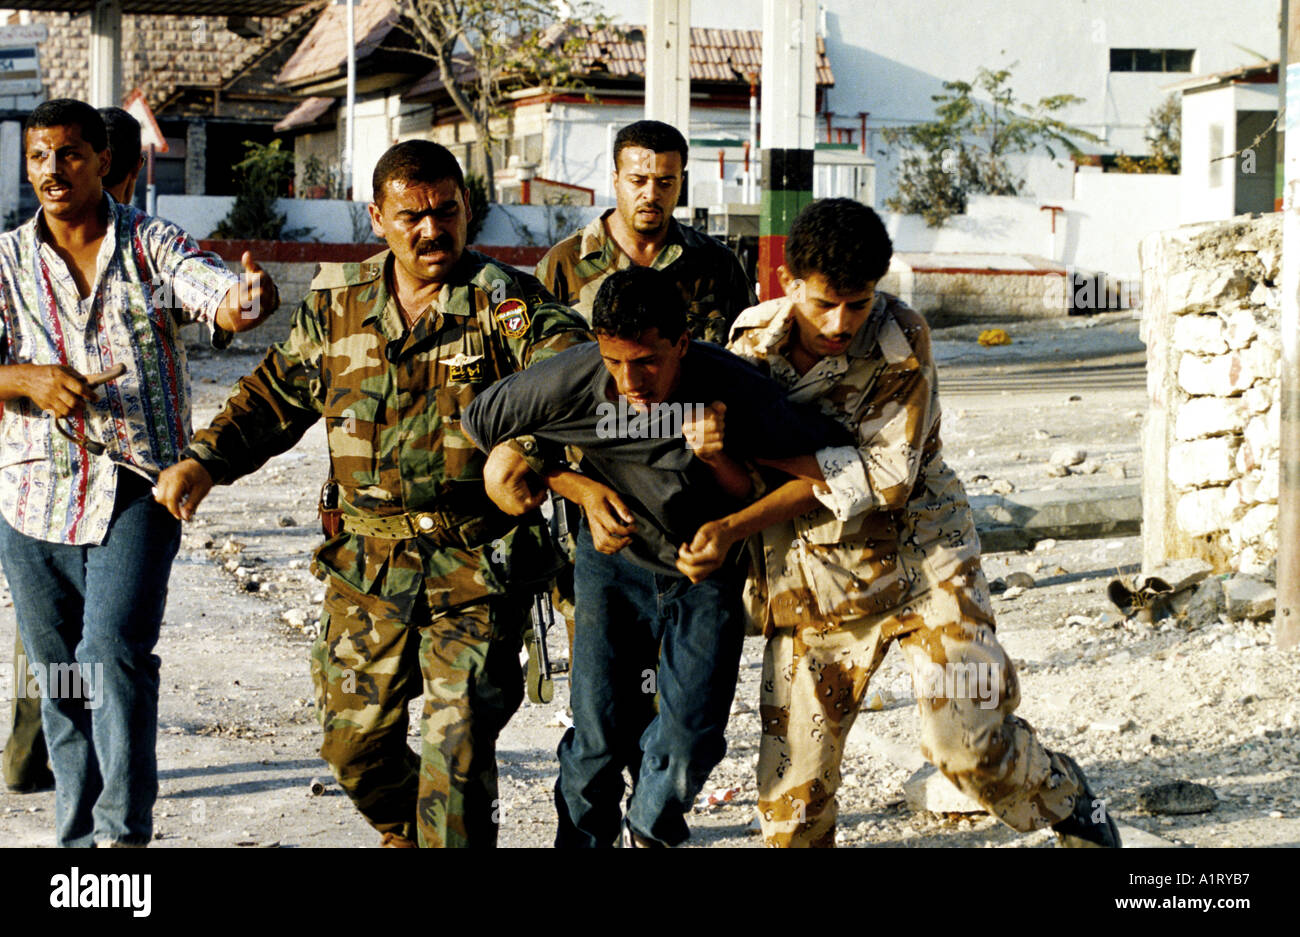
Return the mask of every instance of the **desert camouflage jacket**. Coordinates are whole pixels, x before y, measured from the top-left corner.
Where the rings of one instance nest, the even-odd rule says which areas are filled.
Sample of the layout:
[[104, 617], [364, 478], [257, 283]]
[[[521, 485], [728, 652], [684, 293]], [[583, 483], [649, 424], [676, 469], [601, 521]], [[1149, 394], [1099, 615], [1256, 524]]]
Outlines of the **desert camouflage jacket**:
[[730, 350], [764, 368], [787, 389], [793, 401], [814, 401], [855, 435], [857, 446], [819, 450], [817, 457], [830, 491], [819, 495], [824, 507], [764, 531], [748, 588], [752, 608], [767, 606], [767, 627], [792, 627], [811, 620], [839, 622], [887, 611], [964, 571], [979, 558], [979, 544], [963, 487], [941, 457], [940, 410], [928, 327], [923, 318], [892, 295], [878, 294], [870, 316], [844, 354], [821, 359], [807, 374], [800, 376], [784, 354], [793, 324], [789, 299], [776, 299], [744, 311], [732, 327]]
[[333, 473], [339, 485], [344, 514], [372, 517], [432, 511], [464, 535], [459, 546], [428, 538], [388, 539], [345, 533], [326, 541], [316, 554], [312, 572], [323, 579], [327, 574], [362, 596], [381, 597], [387, 614], [405, 616], [423, 590], [435, 612], [505, 590], [505, 567], [526, 565], [536, 544], [534, 528], [519, 528], [487, 500], [481, 477], [486, 456], [461, 432], [460, 414], [475, 396], [496, 379], [589, 338], [585, 324], [567, 308], [554, 304], [534, 278], [468, 250], [437, 298], [411, 328], [387, 288], [388, 251], [360, 263], [323, 264], [295, 315], [289, 339], [271, 348], [259, 367], [239, 382], [221, 413], [195, 437], [186, 453], [200, 460], [218, 482], [227, 483], [256, 470], [269, 458], [292, 447], [312, 423], [324, 416]]
[[[672, 276], [687, 303], [688, 326], [693, 338], [725, 345], [729, 325], [741, 311], [757, 302], [755, 294], [736, 256], [718, 241], [670, 219], [668, 239], [651, 266]], [[535, 267], [535, 275], [561, 302], [572, 306], [590, 323], [595, 297], [604, 278], [613, 272], [631, 267], [633, 263], [609, 234], [604, 222], [613, 208], [553, 247]]]

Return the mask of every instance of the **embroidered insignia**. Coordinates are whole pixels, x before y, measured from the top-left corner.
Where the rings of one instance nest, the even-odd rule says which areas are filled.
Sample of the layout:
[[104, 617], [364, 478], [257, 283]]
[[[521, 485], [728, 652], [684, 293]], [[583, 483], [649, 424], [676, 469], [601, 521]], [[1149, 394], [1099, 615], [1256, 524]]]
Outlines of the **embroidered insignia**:
[[449, 359], [440, 359], [440, 363], [450, 368], [449, 379], [452, 383], [478, 383], [484, 379], [483, 355], [467, 355], [463, 353], [459, 353]]
[[516, 339], [523, 337], [527, 332], [530, 322], [526, 304], [520, 299], [508, 299], [497, 306], [494, 315], [503, 333], [507, 338]]

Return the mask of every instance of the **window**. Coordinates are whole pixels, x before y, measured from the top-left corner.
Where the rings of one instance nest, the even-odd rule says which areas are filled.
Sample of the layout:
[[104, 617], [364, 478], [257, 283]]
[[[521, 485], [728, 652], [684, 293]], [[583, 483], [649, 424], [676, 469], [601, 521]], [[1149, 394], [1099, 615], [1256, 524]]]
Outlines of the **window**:
[[1112, 48], [1110, 52], [1110, 72], [1191, 72], [1195, 50], [1161, 49], [1124, 49]]

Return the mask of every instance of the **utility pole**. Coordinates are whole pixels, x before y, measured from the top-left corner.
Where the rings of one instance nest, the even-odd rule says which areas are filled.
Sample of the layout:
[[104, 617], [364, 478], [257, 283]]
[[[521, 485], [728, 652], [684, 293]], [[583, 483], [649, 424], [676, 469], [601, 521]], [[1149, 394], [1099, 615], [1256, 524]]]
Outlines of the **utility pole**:
[[[1300, 146], [1287, 147], [1284, 162], [1282, 300], [1280, 323], [1282, 349], [1280, 438], [1279, 443], [1280, 474], [1278, 530], [1276, 625], [1275, 642], [1280, 649], [1290, 649], [1300, 644], [1300, 372], [1300, 279]], [[1285, 73], [1286, 86], [1300, 87], [1300, 0], [1286, 0], [1287, 10], [1283, 20], [1286, 26], [1285, 57], [1278, 68]], [[1300, 114], [1287, 107], [1284, 112], [1284, 124], [1287, 140], [1300, 118]], [[1285, 107], [1285, 98], [1278, 105]]]
[[354, 199], [356, 194], [355, 183], [355, 98], [356, 92], [355, 19], [354, 0], [346, 0], [347, 81], [346, 86], [346, 124], [343, 160], [343, 179], [347, 189], [345, 195], [347, 199]]
[[816, 92], [817, 0], [763, 0], [761, 133], [762, 175], [758, 268], [757, 272], [759, 299], [766, 300], [782, 295], [776, 272], [784, 260], [785, 238], [796, 215], [812, 199], [815, 140]]
[[90, 65], [88, 96], [90, 104], [95, 107], [121, 106], [123, 94], [122, 87], [122, 0], [97, 0], [91, 10]]
[[647, 48], [645, 118], [667, 123], [675, 127], [689, 140], [690, 34], [691, 0], [650, 0], [650, 13], [646, 41]]

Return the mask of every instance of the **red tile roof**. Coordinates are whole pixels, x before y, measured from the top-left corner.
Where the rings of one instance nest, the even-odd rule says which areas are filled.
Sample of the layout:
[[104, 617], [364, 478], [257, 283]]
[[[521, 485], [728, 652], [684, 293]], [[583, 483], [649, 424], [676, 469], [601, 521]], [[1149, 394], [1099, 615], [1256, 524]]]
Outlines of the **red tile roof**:
[[[284, 84], [298, 84], [333, 73], [345, 64], [347, 55], [346, 34], [346, 6], [332, 4], [326, 8], [301, 44], [278, 75], [277, 80]], [[356, 39], [356, 56], [359, 61], [372, 54], [396, 26], [397, 16], [388, 0], [358, 0], [354, 9], [354, 32]]]
[[[646, 53], [645, 30], [642, 26], [630, 25], [596, 30], [579, 27], [555, 28], [548, 38], [557, 44], [569, 36], [584, 40], [574, 54], [578, 64], [578, 76], [585, 78], [611, 77], [628, 79], [644, 78]], [[762, 60], [762, 30], [732, 30], [691, 28], [690, 74], [692, 81], [711, 82], [747, 82], [749, 74], [760, 75]], [[834, 86], [834, 78], [822, 38], [818, 37], [815, 80], [819, 86]], [[435, 69], [426, 75], [402, 97], [413, 98], [428, 94], [443, 85]]]

